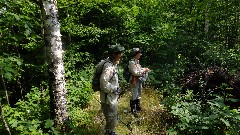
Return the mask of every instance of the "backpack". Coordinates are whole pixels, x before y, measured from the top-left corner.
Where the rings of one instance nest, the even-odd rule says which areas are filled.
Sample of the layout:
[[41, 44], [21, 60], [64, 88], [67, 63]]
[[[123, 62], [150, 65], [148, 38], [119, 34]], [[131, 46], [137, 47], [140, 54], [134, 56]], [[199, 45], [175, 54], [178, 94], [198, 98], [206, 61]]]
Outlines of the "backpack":
[[96, 68], [94, 72], [93, 78], [92, 81], [92, 88], [94, 92], [99, 91], [101, 90], [100, 85], [100, 79], [103, 69], [103, 68], [106, 62], [107, 64], [107, 61], [104, 61], [103, 64], [101, 64], [99, 63]]
[[129, 82], [129, 80], [131, 76], [131, 74], [128, 67], [128, 64], [126, 64], [123, 71], [123, 76], [126, 81]]

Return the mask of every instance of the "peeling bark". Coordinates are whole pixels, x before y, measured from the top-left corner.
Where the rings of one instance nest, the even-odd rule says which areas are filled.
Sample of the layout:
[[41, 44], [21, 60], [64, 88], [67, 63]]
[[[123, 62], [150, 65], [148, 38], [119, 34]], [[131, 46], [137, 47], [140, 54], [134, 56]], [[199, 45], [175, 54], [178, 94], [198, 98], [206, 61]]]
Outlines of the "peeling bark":
[[64, 73], [64, 69], [63, 54], [61, 37], [60, 30], [60, 24], [58, 20], [57, 0], [42, 0], [41, 3], [43, 20], [44, 28], [44, 36], [46, 47], [46, 53], [48, 57], [49, 81], [50, 103], [50, 110], [52, 118], [56, 120], [55, 122], [56, 126], [64, 124], [68, 119], [67, 104], [67, 100], [66, 96], [67, 92], [65, 85], [66, 85]]

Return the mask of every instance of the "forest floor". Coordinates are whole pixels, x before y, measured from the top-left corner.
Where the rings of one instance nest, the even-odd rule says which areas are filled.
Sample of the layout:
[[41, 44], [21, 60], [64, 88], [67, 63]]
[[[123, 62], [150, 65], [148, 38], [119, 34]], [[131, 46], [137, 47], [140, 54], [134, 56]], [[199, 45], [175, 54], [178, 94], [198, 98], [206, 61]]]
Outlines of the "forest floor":
[[[119, 118], [118, 123], [115, 129], [116, 134], [121, 135], [165, 135], [166, 133], [167, 121], [169, 116], [168, 115], [161, 104], [162, 97], [161, 94], [155, 92], [154, 89], [150, 88], [144, 88], [143, 91], [141, 100], [141, 104], [142, 110], [135, 116], [130, 112], [129, 101], [131, 94], [129, 91], [126, 91], [119, 97], [118, 115]], [[105, 120], [102, 112], [100, 108], [99, 97], [99, 93], [97, 92], [92, 96], [94, 96], [90, 103], [89, 107], [85, 110], [90, 114], [92, 114], [92, 122], [90, 122], [94, 125], [90, 125], [88, 127], [90, 126], [91, 134], [103, 135], [104, 134], [104, 130]]]

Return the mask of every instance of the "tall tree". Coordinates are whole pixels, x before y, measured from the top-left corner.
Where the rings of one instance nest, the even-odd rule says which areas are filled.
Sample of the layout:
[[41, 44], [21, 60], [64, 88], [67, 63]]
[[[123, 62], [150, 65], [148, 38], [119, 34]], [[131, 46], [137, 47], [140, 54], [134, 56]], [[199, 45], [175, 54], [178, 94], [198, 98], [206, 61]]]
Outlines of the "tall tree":
[[58, 20], [57, 0], [41, 0], [40, 3], [43, 18], [44, 30], [44, 36], [46, 47], [46, 52], [48, 59], [49, 78], [50, 104], [50, 108], [52, 118], [54, 118], [56, 126], [61, 126], [68, 120], [67, 103], [66, 95], [67, 91], [65, 85], [66, 85], [65, 78], [64, 74], [65, 74], [64, 68], [62, 44], [60, 30], [60, 24]]

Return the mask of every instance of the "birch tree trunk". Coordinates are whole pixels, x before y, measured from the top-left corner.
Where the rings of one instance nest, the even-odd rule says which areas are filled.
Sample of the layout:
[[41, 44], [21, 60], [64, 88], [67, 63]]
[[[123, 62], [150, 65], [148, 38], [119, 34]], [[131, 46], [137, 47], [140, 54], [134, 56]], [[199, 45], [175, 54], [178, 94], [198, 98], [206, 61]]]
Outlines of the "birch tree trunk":
[[41, 0], [41, 8], [43, 18], [44, 30], [44, 36], [46, 47], [46, 53], [48, 57], [49, 81], [50, 103], [50, 109], [52, 118], [56, 120], [55, 121], [56, 126], [62, 126], [68, 119], [67, 104], [67, 100], [66, 96], [67, 92], [65, 85], [66, 85], [64, 73], [64, 68], [62, 44], [60, 30], [60, 24], [58, 20], [57, 0]]
[[6, 98], [8, 105], [10, 105], [8, 93], [5, 83], [3, 75], [2, 74], [0, 78], [3, 88], [3, 89], [5, 92]]
[[11, 135], [11, 132], [8, 124], [6, 120], [5, 119], [4, 113], [2, 108], [1, 99], [0, 100], [0, 112], [1, 118], [4, 124], [4, 126], [7, 131], [8, 135]]

